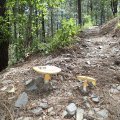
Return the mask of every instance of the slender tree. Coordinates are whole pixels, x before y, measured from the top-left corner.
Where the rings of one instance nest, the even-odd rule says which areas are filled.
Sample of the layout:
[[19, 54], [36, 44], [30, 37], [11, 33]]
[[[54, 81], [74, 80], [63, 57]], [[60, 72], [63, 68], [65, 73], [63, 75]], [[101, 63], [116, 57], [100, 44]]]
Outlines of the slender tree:
[[42, 18], [41, 22], [42, 26], [42, 42], [45, 42], [45, 21], [44, 16], [44, 12], [42, 10]]
[[33, 20], [32, 14], [33, 10], [33, 6], [30, 0], [28, 3], [29, 7], [29, 11], [28, 22], [26, 29], [26, 42], [25, 40], [26, 44], [25, 46], [30, 46], [32, 43], [32, 18]]
[[78, 22], [81, 26], [82, 22], [82, 17], [81, 4], [81, 0], [78, 0]]
[[111, 6], [112, 12], [114, 16], [115, 17], [117, 13], [118, 0], [111, 0]]
[[0, 0], [0, 19], [1, 17], [0, 22], [0, 71], [1, 71], [7, 67], [8, 65], [8, 50], [9, 44], [8, 40], [6, 36], [5, 29], [7, 28], [1, 28], [4, 27], [5, 23], [6, 24], [4, 20], [5, 18], [5, 8], [6, 0]]

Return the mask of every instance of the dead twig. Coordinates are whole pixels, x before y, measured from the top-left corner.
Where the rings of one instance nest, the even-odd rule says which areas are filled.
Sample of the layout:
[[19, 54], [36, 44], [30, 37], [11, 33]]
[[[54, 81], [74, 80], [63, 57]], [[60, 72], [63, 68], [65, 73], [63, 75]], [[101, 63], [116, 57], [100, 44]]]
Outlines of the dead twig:
[[14, 120], [14, 118], [9, 109], [3, 102], [2, 104], [6, 109], [8, 112], [10, 116], [11, 120]]

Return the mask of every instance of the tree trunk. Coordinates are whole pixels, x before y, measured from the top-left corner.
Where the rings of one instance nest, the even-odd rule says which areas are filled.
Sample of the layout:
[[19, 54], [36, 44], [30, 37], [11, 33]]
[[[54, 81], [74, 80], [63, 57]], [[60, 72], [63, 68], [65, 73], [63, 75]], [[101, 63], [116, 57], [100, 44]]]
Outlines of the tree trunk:
[[51, 6], [51, 35], [53, 38], [53, 8]]
[[90, 0], [90, 11], [91, 19], [93, 22], [93, 4], [92, 0]]
[[42, 10], [42, 22], [41, 20], [42, 26], [42, 42], [45, 42], [45, 25], [44, 14]]
[[101, 26], [104, 22], [105, 24], [105, 12], [104, 8], [105, 4], [104, 2], [101, 2], [101, 19], [100, 17], [101, 23], [100, 22]]
[[28, 24], [26, 30], [26, 37], [25, 46], [28, 47], [32, 44], [32, 36], [33, 38], [32, 33], [32, 15], [33, 7], [30, 1], [29, 6], [29, 11], [30, 11], [28, 20]]
[[116, 16], [117, 12], [118, 0], [111, 0], [111, 7], [114, 17]]
[[[4, 31], [0, 31], [0, 71], [1, 71], [7, 67], [8, 65], [8, 51], [9, 43], [6, 36], [4, 35]], [[5, 18], [5, 6], [6, 0], [1, 0], [0, 3], [0, 17], [1, 17]], [[2, 21], [0, 21], [0, 26], [4, 24], [6, 24]]]
[[15, 19], [14, 22], [14, 39], [17, 39], [17, 2], [16, 2], [14, 7], [13, 8], [13, 14]]
[[81, 0], [78, 0], [78, 24], [80, 24], [81, 26], [82, 22], [82, 17], [81, 4]]
[[36, 29], [36, 36], [38, 40], [39, 33], [38, 29], [39, 31], [38, 24], [38, 12], [36, 7], [35, 12], [35, 17]]

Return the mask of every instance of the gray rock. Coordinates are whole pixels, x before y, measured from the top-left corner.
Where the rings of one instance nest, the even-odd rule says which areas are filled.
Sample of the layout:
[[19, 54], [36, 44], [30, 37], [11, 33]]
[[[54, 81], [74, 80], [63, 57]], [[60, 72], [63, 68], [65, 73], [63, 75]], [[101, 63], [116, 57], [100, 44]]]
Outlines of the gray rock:
[[43, 113], [43, 109], [40, 107], [38, 107], [30, 111], [36, 115], [41, 115]]
[[93, 109], [95, 112], [100, 111], [100, 108], [93, 108]]
[[120, 91], [120, 86], [118, 86], [117, 89], [118, 90]]
[[102, 49], [102, 46], [99, 46], [99, 49]]
[[72, 57], [72, 55], [70, 54], [62, 54], [64, 58], [65, 57]]
[[10, 84], [14, 82], [11, 80], [5, 80], [1, 82], [3, 83], [1, 84]]
[[78, 108], [76, 114], [76, 120], [83, 120], [84, 114], [84, 110], [80, 108]]
[[39, 106], [44, 109], [47, 109], [48, 107], [48, 103], [46, 102], [44, 103], [40, 103]]
[[28, 101], [28, 97], [27, 93], [23, 92], [24, 93], [20, 94], [16, 102], [15, 103], [15, 107], [21, 107], [26, 105]]
[[70, 62], [71, 60], [71, 58], [67, 57], [69, 58], [65, 58], [63, 59], [67, 62]]
[[89, 108], [91, 107], [89, 103], [87, 102], [86, 101], [85, 105], [88, 109]]
[[38, 120], [43, 120], [41, 116]]
[[86, 61], [86, 64], [90, 65], [91, 64], [90, 61]]
[[92, 101], [98, 103], [100, 99], [99, 96], [95, 95], [96, 94], [91, 94], [90, 96], [92, 99]]
[[66, 109], [68, 113], [68, 114], [73, 115], [74, 115], [77, 109], [76, 105], [74, 103], [70, 103], [66, 108]]
[[27, 88], [28, 91], [32, 91], [37, 89], [37, 88], [36, 84], [34, 84], [30, 86]]
[[109, 115], [108, 110], [104, 109], [102, 110], [101, 110], [95, 113], [99, 116], [98, 117], [104, 118], [108, 118], [108, 113]]
[[54, 116], [56, 114], [55, 111], [51, 111], [49, 114], [49, 115]]
[[93, 110], [89, 110], [88, 115], [91, 116], [95, 113], [94, 112]]
[[86, 96], [83, 97], [84, 102], [86, 102], [88, 99], [88, 97]]
[[114, 84], [113, 83], [112, 88], [116, 88], [117, 86], [118, 85]]
[[99, 101], [99, 97], [95, 97], [91, 99], [93, 100], [91, 101], [98, 103]]
[[48, 112], [49, 113], [53, 111], [53, 107], [51, 107], [47, 110]]
[[111, 88], [110, 91], [110, 93], [115, 94], [119, 93], [118, 89]]
[[27, 80], [25, 81], [25, 85], [28, 85], [34, 80], [30, 79], [32, 80]]

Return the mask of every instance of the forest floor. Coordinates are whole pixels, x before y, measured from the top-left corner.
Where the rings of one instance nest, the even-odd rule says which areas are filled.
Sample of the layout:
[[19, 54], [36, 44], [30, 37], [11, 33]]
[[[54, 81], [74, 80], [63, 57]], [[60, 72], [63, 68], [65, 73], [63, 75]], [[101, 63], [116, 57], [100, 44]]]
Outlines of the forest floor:
[[[18, 64], [12, 67], [7, 69], [0, 74], [0, 81], [1, 79], [0, 87], [1, 89], [0, 94], [0, 119], [3, 120], [37, 120], [84, 120], [101, 120], [120, 120], [120, 37], [115, 36], [110, 33], [106, 34], [100, 34], [100, 27], [94, 27], [84, 31], [82, 37], [81, 35], [74, 38], [77, 40], [74, 45], [56, 53], [48, 56], [42, 56], [38, 54], [31, 57], [26, 62]], [[57, 75], [53, 75], [50, 84], [50, 89], [47, 91], [42, 90], [43, 83], [42, 76], [34, 71], [31, 67], [39, 65], [49, 65], [54, 65], [61, 68], [63, 70]], [[92, 77], [97, 80], [97, 87], [88, 87], [88, 94], [84, 94], [80, 91], [82, 84], [78, 81], [76, 77], [78, 75], [83, 75]], [[79, 113], [79, 111], [76, 111], [84, 118], [78, 118], [79, 115], [69, 115], [69, 109], [66, 113], [66, 108], [70, 103], [74, 103], [76, 107], [84, 112]], [[25, 92], [27, 96], [23, 96], [23, 102], [27, 101], [25, 106], [20, 108], [15, 107], [15, 103], [21, 93]], [[11, 93], [5, 92], [4, 86], [8, 86], [12, 84], [15, 88], [15, 93]], [[93, 98], [93, 93], [98, 101], [96, 102]], [[31, 84], [27, 84], [28, 81]], [[44, 104], [43, 106], [39, 104]]]

